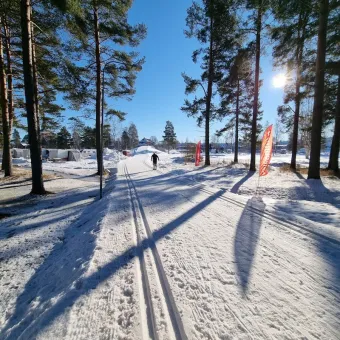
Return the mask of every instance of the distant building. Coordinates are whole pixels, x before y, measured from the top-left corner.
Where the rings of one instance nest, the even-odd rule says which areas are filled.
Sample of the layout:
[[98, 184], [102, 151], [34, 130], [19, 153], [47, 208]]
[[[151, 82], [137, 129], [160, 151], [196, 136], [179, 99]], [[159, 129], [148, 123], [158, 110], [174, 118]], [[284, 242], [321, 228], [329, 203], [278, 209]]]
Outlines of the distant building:
[[144, 138], [143, 139], [139, 141], [138, 146], [138, 147], [143, 146], [149, 146], [153, 145], [153, 143], [150, 139]]

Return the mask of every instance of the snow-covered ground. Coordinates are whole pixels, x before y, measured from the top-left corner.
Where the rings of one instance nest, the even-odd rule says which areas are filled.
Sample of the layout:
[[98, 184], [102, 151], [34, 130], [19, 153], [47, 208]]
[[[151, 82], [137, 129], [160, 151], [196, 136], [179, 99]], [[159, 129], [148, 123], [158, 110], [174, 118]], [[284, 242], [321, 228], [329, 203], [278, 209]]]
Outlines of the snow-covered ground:
[[[300, 216], [307, 219], [327, 225], [329, 224], [336, 225], [340, 218], [340, 180], [333, 176], [324, 176], [321, 181], [317, 180], [307, 180], [307, 175], [283, 170], [281, 165], [290, 163], [290, 155], [276, 155], [272, 158], [270, 170], [267, 176], [259, 178], [258, 173], [248, 172], [250, 157], [247, 153], [239, 155], [239, 164], [233, 164], [233, 154], [212, 154], [211, 167], [195, 167], [192, 162], [185, 164], [183, 160], [183, 155], [175, 152], [168, 154], [158, 152], [160, 159], [159, 169], [164, 172], [170, 172], [174, 175], [189, 179], [196, 183], [201, 183], [208, 186], [222, 189], [249, 198], [259, 195], [264, 201], [267, 208], [283, 211], [289, 213], [294, 210], [294, 217]], [[301, 167], [308, 167], [308, 162], [303, 155], [297, 155], [297, 164]], [[321, 156], [321, 165], [325, 167], [328, 163], [327, 156]], [[259, 162], [259, 156], [256, 161]]]
[[[145, 287], [147, 276], [155, 330], [161, 339], [180, 338], [172, 314], [177, 316], [188, 339], [340, 339], [340, 253], [339, 178], [324, 178], [320, 181], [307, 181], [304, 176], [281, 171], [278, 164], [286, 156], [274, 159], [269, 175], [258, 182], [257, 174], [251, 175], [244, 165], [228, 165], [231, 156], [214, 156], [214, 165], [209, 168], [183, 164], [182, 154], [158, 152], [160, 159], [160, 171], [151, 171], [151, 146], [135, 149], [134, 156], [119, 162], [117, 178], [108, 178], [102, 201], [98, 199], [98, 183], [85, 178], [53, 179], [46, 182], [47, 189], [56, 193], [42, 198], [24, 196], [19, 200], [1, 200], [0, 214], [7, 212], [13, 215], [0, 220], [0, 339], [148, 339], [150, 334], [150, 307], [147, 303]], [[13, 184], [0, 182], [0, 192], [11, 190], [11, 186], [28, 185], [17, 181]], [[154, 244], [165, 276], [166, 285], [160, 272]], [[132, 178], [127, 181], [125, 168]], [[151, 229], [152, 237], [148, 236], [147, 227]], [[170, 304], [167, 289], [171, 290]], [[145, 272], [140, 266], [144, 260]]]
[[[87, 175], [95, 173], [97, 168], [96, 154], [91, 156], [81, 157], [80, 161], [65, 161], [61, 162], [45, 161], [43, 163], [43, 170], [54, 171], [74, 175]], [[108, 169], [115, 168], [118, 162], [126, 158], [122, 153], [106, 148], [105, 147], [103, 156], [104, 160], [104, 167]], [[17, 166], [24, 167], [30, 167], [30, 160], [23, 158], [13, 158], [13, 164]]]

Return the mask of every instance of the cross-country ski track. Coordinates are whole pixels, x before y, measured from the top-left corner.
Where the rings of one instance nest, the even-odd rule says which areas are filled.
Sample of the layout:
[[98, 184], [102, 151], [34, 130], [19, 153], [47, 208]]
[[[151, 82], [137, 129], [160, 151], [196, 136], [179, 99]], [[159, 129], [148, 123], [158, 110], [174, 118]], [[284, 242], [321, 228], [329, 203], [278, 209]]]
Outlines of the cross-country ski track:
[[[103, 200], [93, 199], [96, 183], [86, 182], [88, 189], [75, 193], [71, 201], [63, 194], [44, 201], [37, 211], [28, 209], [22, 213], [26, 219], [21, 222], [13, 216], [4, 221], [0, 233], [1, 257], [0, 286], [2, 290], [0, 305], [0, 339], [144, 339], [319, 339], [340, 340], [340, 240], [338, 228], [333, 226], [323, 229], [312, 221], [305, 223], [294, 216], [294, 210], [290, 215], [278, 210], [270, 210], [261, 197], [248, 197], [232, 194], [220, 188], [210, 187], [165, 169], [151, 170], [150, 153], [146, 152], [119, 162], [117, 177], [106, 182]], [[78, 207], [73, 215], [61, 218], [65, 212]], [[48, 229], [41, 228], [42, 219], [49, 219]]]
[[[158, 253], [156, 244], [153, 239], [149, 224], [138, 196], [137, 191], [129, 174], [126, 165], [124, 169], [127, 182], [128, 182], [131, 202], [136, 230], [137, 247], [139, 248], [138, 256], [140, 260], [141, 268], [141, 277], [147, 313], [146, 314], [149, 336], [153, 339], [159, 339], [158, 333], [156, 315], [153, 300], [151, 296], [152, 292], [148, 276], [148, 272], [145, 257], [149, 257], [149, 271], [154, 266], [154, 273], [156, 273], [154, 280], [158, 281], [160, 287], [158, 292], [153, 294], [158, 297], [158, 300], [163, 300], [163, 309], [166, 304], [166, 310], [158, 314], [168, 319], [168, 326], [172, 325], [172, 330], [168, 330], [169, 335], [173, 336], [177, 339], [187, 339], [183, 326], [182, 321], [180, 317], [164, 270]], [[138, 211], [141, 218], [138, 222], [137, 211]], [[149, 253], [148, 256], [144, 256], [144, 252]], [[153, 259], [151, 260], [150, 258], [152, 254]], [[153, 260], [153, 264], [150, 262]]]

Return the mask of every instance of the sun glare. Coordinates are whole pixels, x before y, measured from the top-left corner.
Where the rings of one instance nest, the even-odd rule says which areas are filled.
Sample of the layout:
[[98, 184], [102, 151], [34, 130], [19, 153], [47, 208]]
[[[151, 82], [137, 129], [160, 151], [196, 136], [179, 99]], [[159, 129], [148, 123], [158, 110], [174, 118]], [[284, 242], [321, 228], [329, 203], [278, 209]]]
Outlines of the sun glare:
[[282, 72], [281, 74], [277, 74], [277, 75], [273, 77], [273, 86], [276, 88], [283, 88], [285, 86], [286, 82], [286, 77]]

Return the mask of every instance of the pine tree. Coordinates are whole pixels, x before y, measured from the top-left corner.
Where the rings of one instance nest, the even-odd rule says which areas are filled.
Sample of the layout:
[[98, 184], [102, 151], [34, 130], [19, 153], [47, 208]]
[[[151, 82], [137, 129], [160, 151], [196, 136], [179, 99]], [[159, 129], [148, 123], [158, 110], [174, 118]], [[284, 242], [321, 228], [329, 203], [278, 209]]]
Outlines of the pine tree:
[[204, 121], [205, 127], [205, 165], [210, 165], [210, 151], [209, 147], [210, 133], [210, 121], [215, 118], [216, 108], [212, 101], [214, 94], [214, 88], [222, 77], [226, 55], [232, 49], [235, 39], [234, 28], [236, 21], [236, 17], [232, 5], [232, 1], [218, 0], [203, 0], [201, 4], [194, 2], [187, 12], [186, 24], [188, 29], [185, 32], [186, 36], [190, 38], [194, 37], [204, 46], [193, 52], [192, 58], [195, 63], [198, 62], [198, 58], [201, 57], [201, 67], [203, 71], [200, 79], [194, 79], [183, 73], [182, 75], [186, 85], [185, 91], [186, 95], [194, 93], [199, 89], [203, 89], [203, 96], [194, 98], [191, 102], [187, 99], [181, 109], [189, 115], [197, 117], [197, 122], [200, 127]]
[[62, 13], [53, 6], [50, 1], [44, 1], [40, 2], [35, 2], [32, 8], [32, 22], [31, 26], [32, 42], [32, 53], [34, 70], [35, 104], [39, 119], [40, 130], [55, 133], [60, 129], [61, 115], [64, 108], [56, 103], [57, 93], [66, 91], [64, 84], [62, 71], [66, 55], [59, 31], [64, 29], [65, 25], [65, 19]]
[[256, 171], [256, 152], [258, 133], [258, 115], [259, 107], [260, 71], [261, 40], [264, 24], [264, 17], [266, 12], [268, 8], [268, 3], [263, 0], [245, 0], [246, 6], [251, 12], [252, 10], [252, 15], [248, 18], [246, 18], [245, 23], [251, 22], [251, 27], [250, 29], [254, 31], [256, 35], [254, 45], [255, 43], [255, 71], [254, 88], [253, 111], [252, 119], [251, 138], [251, 150], [250, 171]]
[[[134, 86], [136, 75], [142, 68], [145, 59], [139, 58], [137, 52], [129, 52], [116, 48], [116, 45], [136, 47], [146, 34], [146, 28], [142, 23], [134, 26], [128, 24], [127, 16], [133, 1], [91, 0], [81, 2], [81, 8], [83, 12], [82, 31], [73, 26], [74, 37], [78, 38], [79, 46], [75, 48], [76, 54], [83, 49], [80, 53], [84, 66], [75, 69], [72, 65], [68, 65], [74, 75], [75, 81], [81, 85], [75, 88], [72, 80], [69, 87], [74, 89], [68, 96], [77, 107], [87, 107], [95, 101], [96, 123], [96, 140], [98, 171], [102, 168], [101, 159], [100, 134], [102, 102], [102, 74], [105, 74], [105, 97], [122, 97], [131, 98], [135, 91]], [[123, 118], [123, 113], [116, 110], [111, 109], [106, 111], [107, 114], [113, 114]]]
[[177, 143], [177, 139], [173, 124], [169, 121], [167, 121], [166, 124], [163, 137], [163, 140], [167, 147], [169, 154], [170, 149], [175, 147]]
[[3, 143], [3, 161], [5, 176], [13, 176], [10, 143], [10, 125], [9, 106], [8, 97], [7, 78], [5, 68], [4, 56], [3, 49], [4, 51], [3, 44], [4, 38], [2, 33], [3, 31], [2, 26], [2, 22], [3, 18], [0, 17], [0, 97], [1, 101], [2, 121]]
[[[336, 172], [339, 172], [339, 164], [340, 134], [340, 64], [339, 57], [340, 49], [339, 51], [340, 37], [338, 28], [340, 24], [339, 9], [337, 2], [331, 2], [330, 7], [329, 22], [327, 36], [327, 54], [328, 58], [326, 66], [326, 72], [332, 76], [335, 84], [334, 100], [330, 110], [331, 117], [334, 121], [334, 129], [329, 159], [328, 168]], [[325, 101], [326, 105], [330, 102], [326, 96]]]
[[42, 171], [41, 145], [38, 114], [36, 108], [36, 96], [34, 82], [34, 70], [32, 50], [31, 19], [31, 0], [20, 0], [21, 14], [22, 44], [23, 67], [26, 108], [28, 127], [30, 149], [32, 173], [32, 189], [31, 193], [42, 195], [46, 193], [43, 182]]
[[[229, 118], [224, 128], [217, 131], [217, 135], [220, 135], [225, 132], [229, 132], [233, 129], [235, 129], [235, 135], [234, 162], [237, 163], [238, 159], [239, 138], [240, 132], [243, 132], [244, 141], [248, 143], [250, 142], [250, 133], [252, 124], [251, 120], [251, 116], [253, 104], [254, 90], [254, 77], [252, 67], [253, 52], [250, 47], [239, 49], [236, 55], [231, 57], [227, 65], [231, 65], [227, 69], [227, 74], [221, 81], [219, 85], [219, 92], [222, 99], [220, 109], [218, 110], [220, 119]], [[258, 112], [257, 117], [258, 123], [257, 136], [261, 131], [261, 126], [259, 122], [262, 118], [262, 111], [260, 111], [261, 104], [259, 101], [258, 106]]]
[[319, 16], [318, 37], [317, 54], [315, 74], [315, 87], [313, 111], [311, 139], [311, 150], [308, 174], [308, 179], [320, 179], [320, 159], [321, 145], [322, 125], [323, 117], [324, 95], [325, 62], [328, 18], [329, 12], [329, 0], [319, 0]]
[[72, 142], [71, 134], [69, 132], [66, 127], [62, 127], [58, 134], [57, 135], [57, 145], [59, 149], [68, 149], [70, 146]]
[[17, 129], [14, 129], [12, 136], [12, 143], [14, 148], [20, 148], [21, 144], [21, 140], [19, 132]]
[[14, 95], [13, 78], [12, 55], [12, 36], [11, 38], [12, 31], [10, 25], [11, 20], [15, 17], [15, 23], [17, 30], [19, 19], [18, 15], [19, 9], [18, 2], [14, 1], [4, 0], [0, 3], [0, 78], [0, 99], [2, 111], [2, 132], [3, 148], [2, 169], [5, 170], [5, 176], [10, 176], [12, 173], [12, 162], [10, 148], [10, 136], [11, 136], [14, 119]]
[[[307, 5], [303, 2], [298, 0], [289, 0], [284, 3], [280, 1], [274, 2], [274, 15], [277, 23], [276, 27], [272, 28], [272, 39], [275, 43], [273, 51], [276, 66], [284, 66], [288, 65], [290, 74], [292, 74], [290, 84], [285, 89], [285, 100], [286, 108], [280, 107], [280, 113], [284, 118], [287, 128], [292, 128], [292, 146], [291, 169], [296, 170], [296, 159], [298, 144], [298, 137], [300, 113], [303, 98], [308, 95], [306, 88], [306, 71], [309, 61], [306, 55], [311, 53], [306, 46], [313, 35], [313, 28], [311, 24], [312, 16], [313, 12], [311, 4]], [[295, 106], [293, 111], [288, 105], [292, 100]]]
[[87, 149], [91, 149], [95, 148], [96, 142], [96, 130], [97, 129], [86, 126], [83, 130], [82, 142], [81, 147]]
[[125, 149], [130, 149], [130, 139], [128, 133], [129, 132], [125, 129], [122, 134], [121, 141], [122, 139], [122, 147]]
[[111, 142], [111, 126], [108, 124], [104, 124], [103, 129], [103, 146], [105, 147], [109, 147]]
[[337, 96], [335, 112], [334, 119], [334, 132], [333, 134], [331, 147], [329, 159], [328, 168], [336, 172], [340, 171], [339, 170], [339, 163], [338, 158], [339, 160], [340, 138], [340, 74], [336, 77], [338, 78], [337, 87]]
[[130, 146], [131, 148], [135, 148], [137, 147], [139, 142], [138, 133], [137, 129], [135, 124], [131, 123], [128, 129], [128, 134], [130, 142]]

